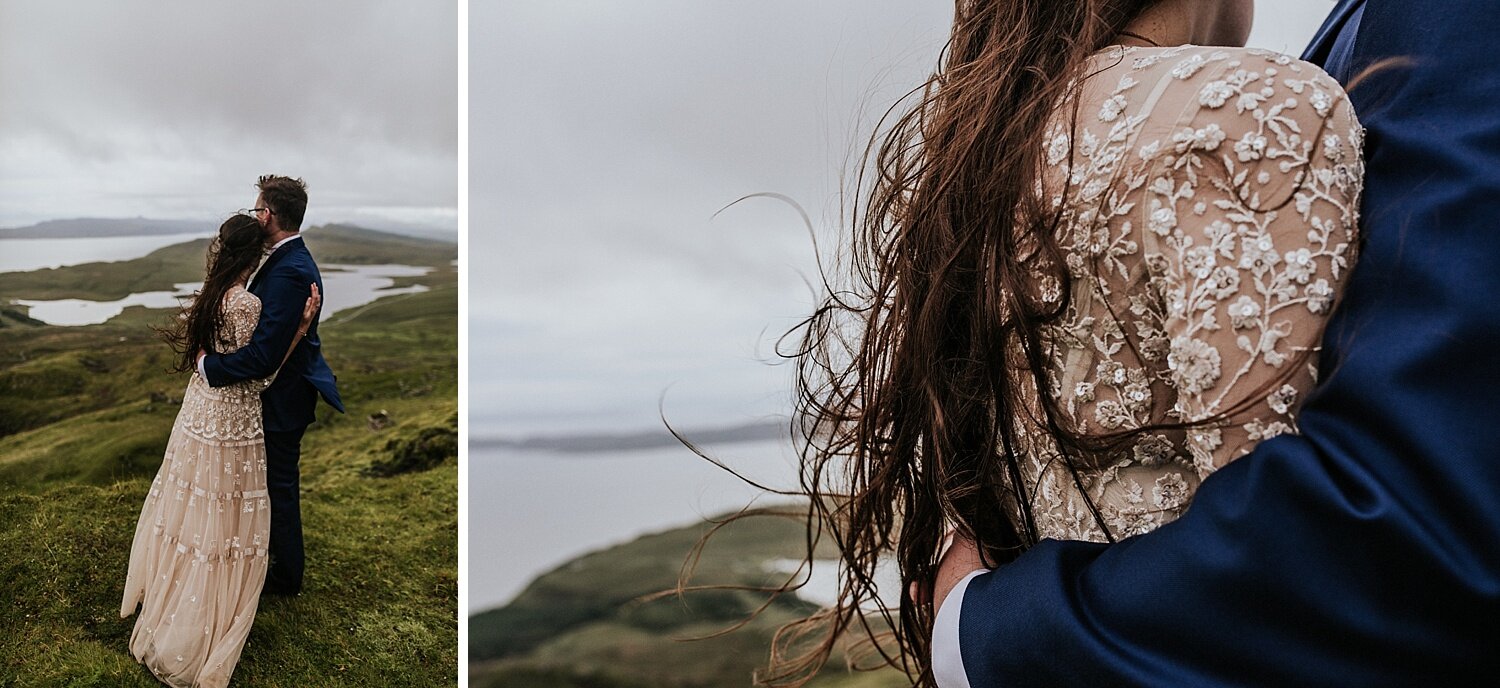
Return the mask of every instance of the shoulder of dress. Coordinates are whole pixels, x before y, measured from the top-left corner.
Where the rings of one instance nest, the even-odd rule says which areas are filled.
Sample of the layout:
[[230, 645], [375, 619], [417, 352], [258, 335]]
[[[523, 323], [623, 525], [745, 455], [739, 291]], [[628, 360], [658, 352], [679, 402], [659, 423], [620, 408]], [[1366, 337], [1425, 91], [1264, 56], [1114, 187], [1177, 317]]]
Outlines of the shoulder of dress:
[[1168, 82], [1164, 88], [1201, 89], [1218, 82], [1233, 83], [1242, 86], [1261, 86], [1280, 91], [1283, 86], [1296, 93], [1315, 88], [1339, 96], [1344, 95], [1342, 86], [1317, 65], [1286, 54], [1260, 48], [1186, 45], [1167, 48], [1136, 48], [1118, 49], [1114, 56], [1128, 66], [1128, 75], [1140, 82]]
[[1134, 87], [1139, 92], [1156, 91], [1163, 102], [1179, 102], [1192, 108], [1191, 125], [1197, 129], [1216, 124], [1224, 131], [1239, 132], [1249, 129], [1264, 133], [1266, 126], [1289, 126], [1293, 130], [1319, 131], [1326, 123], [1358, 125], [1345, 89], [1318, 65], [1278, 52], [1263, 49], [1207, 46], [1181, 46], [1164, 50], [1144, 49], [1125, 54], [1124, 59], [1132, 63], [1126, 76], [1143, 85]]
[[226, 296], [227, 302], [231, 304], [252, 306], [258, 308], [261, 304], [260, 298], [241, 285], [234, 285], [230, 289]]

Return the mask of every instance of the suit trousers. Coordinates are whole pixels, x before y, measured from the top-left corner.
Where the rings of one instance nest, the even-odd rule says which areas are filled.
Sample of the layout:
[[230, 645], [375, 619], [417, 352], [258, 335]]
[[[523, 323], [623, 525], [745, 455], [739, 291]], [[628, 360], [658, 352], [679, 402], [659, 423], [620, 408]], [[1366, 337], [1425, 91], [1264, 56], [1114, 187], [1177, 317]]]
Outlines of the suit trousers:
[[300, 442], [307, 428], [303, 427], [292, 431], [265, 432], [267, 463], [267, 489], [269, 494], [271, 517], [268, 548], [269, 563], [264, 592], [268, 594], [293, 595], [301, 592], [305, 562], [300, 507]]

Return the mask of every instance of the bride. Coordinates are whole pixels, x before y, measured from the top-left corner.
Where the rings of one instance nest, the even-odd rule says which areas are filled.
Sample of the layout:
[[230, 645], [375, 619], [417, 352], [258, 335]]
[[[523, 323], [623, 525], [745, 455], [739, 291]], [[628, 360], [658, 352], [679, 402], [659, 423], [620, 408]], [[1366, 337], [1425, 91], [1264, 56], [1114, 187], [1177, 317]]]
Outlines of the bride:
[[[809, 679], [849, 633], [865, 633], [919, 685], [966, 685], [956, 652], [957, 609], [937, 606], [958, 580], [944, 575], [944, 543], [955, 536], [973, 560], [959, 571], [1003, 565], [1043, 538], [1112, 541], [1159, 528], [1184, 512], [1201, 481], [1263, 440], [1296, 430], [1297, 407], [1315, 381], [1318, 341], [1353, 260], [1362, 166], [1361, 130], [1342, 87], [1314, 65], [1272, 52], [1244, 48], [1253, 8], [1251, 0], [958, 0], [950, 43], [914, 107], [893, 120], [859, 178], [860, 199], [844, 261], [852, 269], [806, 322], [799, 354], [798, 414], [805, 448], [802, 489], [811, 495], [812, 528], [827, 528], [841, 555], [837, 603], [781, 630], [763, 683], [795, 686]], [[897, 562], [905, 595], [878, 595], [877, 563]]]
[[[226, 686], [250, 630], [266, 574], [266, 549], [270, 522], [260, 392], [270, 384], [270, 377], [212, 389], [196, 372], [194, 356], [199, 349], [228, 353], [248, 344], [257, 323], [262, 305], [244, 286], [264, 254], [262, 227], [253, 216], [237, 215], [224, 222], [209, 249], [204, 285], [167, 336], [177, 352], [176, 372], [194, 371], [170, 436], [164, 460], [146, 498], [133, 541], [121, 608], [122, 619], [141, 609], [130, 640], [131, 653], [165, 683], [172, 686]], [[307, 332], [321, 301], [315, 284], [304, 308], [299, 332]]]

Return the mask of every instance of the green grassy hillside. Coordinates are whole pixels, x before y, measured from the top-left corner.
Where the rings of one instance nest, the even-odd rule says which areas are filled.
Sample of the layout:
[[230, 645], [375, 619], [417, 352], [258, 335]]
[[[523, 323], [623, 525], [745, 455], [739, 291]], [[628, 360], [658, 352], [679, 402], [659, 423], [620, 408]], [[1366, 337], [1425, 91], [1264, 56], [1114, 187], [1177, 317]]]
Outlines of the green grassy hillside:
[[[734, 626], [769, 598], [765, 593], [727, 590], [695, 591], [642, 603], [642, 597], [674, 587], [688, 551], [709, 525], [703, 523], [639, 538], [626, 544], [585, 555], [537, 578], [509, 605], [469, 617], [470, 685], [474, 688], [617, 688], [658, 687], [679, 688], [751, 686], [753, 670], [765, 665], [772, 635], [783, 623], [806, 616], [816, 607], [789, 594], [775, 598], [764, 612], [737, 631], [711, 639], [694, 640]], [[800, 558], [806, 531], [799, 520], [774, 517], [757, 517], [736, 521], [713, 535], [701, 559], [692, 583], [759, 586], [780, 585], [788, 575], [769, 569], [768, 561]], [[821, 688], [882, 688], [909, 685], [897, 671], [849, 672], [840, 655], [809, 685]], [[832, 550], [818, 555], [832, 558]]]
[[[308, 570], [304, 593], [296, 598], [266, 598], [234, 677], [234, 686], [452, 686], [457, 680], [457, 428], [457, 286], [452, 245], [436, 244], [430, 264], [441, 267], [422, 281], [433, 288], [425, 293], [387, 297], [351, 316], [335, 316], [319, 328], [349, 413], [341, 416], [324, 405], [304, 440], [301, 470]], [[158, 467], [187, 377], [165, 373], [170, 353], [145, 327], [168, 314], [134, 307], [104, 325], [74, 328], [48, 327], [5, 319], [0, 331], [0, 599], [6, 599], [0, 619], [0, 686], [157, 686], [149, 673], [128, 655], [128, 640], [135, 618], [117, 618], [132, 532], [151, 479]], [[436, 466], [383, 477], [368, 476], [370, 465], [438, 451]], [[390, 424], [377, 428], [368, 417], [382, 412]], [[144, 270], [157, 263], [129, 261]], [[142, 284], [159, 276], [134, 276]], [[378, 247], [380, 237], [360, 239]], [[397, 262], [378, 256], [366, 262]]]

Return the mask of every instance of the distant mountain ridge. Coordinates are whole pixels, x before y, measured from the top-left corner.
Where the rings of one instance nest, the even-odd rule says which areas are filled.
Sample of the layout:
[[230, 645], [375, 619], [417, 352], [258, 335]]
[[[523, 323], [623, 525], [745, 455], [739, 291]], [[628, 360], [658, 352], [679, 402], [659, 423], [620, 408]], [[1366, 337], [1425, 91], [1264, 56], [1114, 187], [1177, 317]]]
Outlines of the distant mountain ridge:
[[159, 220], [144, 218], [118, 219], [114, 218], [72, 218], [46, 221], [22, 227], [0, 228], [0, 239], [45, 238], [93, 238], [160, 235], [164, 234], [209, 233], [216, 227], [212, 220]]
[[359, 237], [383, 242], [422, 246], [453, 245], [457, 242], [424, 235], [420, 236], [352, 223], [328, 223], [321, 225], [303, 227], [302, 234], [313, 236], [328, 236], [339, 235], [352, 238]]
[[[500, 448], [547, 451], [562, 453], [590, 453], [681, 446], [681, 442], [664, 427], [637, 432], [536, 436], [520, 438], [479, 437], [470, 439], [470, 446], [482, 448]], [[790, 437], [786, 419], [768, 421], [710, 429], [678, 430], [684, 437], [696, 444], [729, 444], [764, 441]]]
[[[78, 218], [51, 220], [20, 227], [0, 228], [0, 239], [75, 238], [98, 238], [198, 233], [208, 236], [219, 226], [220, 219], [207, 218], [199, 220], [163, 220], [137, 217], [128, 219], [116, 218]], [[323, 226], [352, 227], [405, 237], [457, 244], [457, 231], [391, 221], [379, 221], [363, 218], [356, 222], [327, 222]]]

